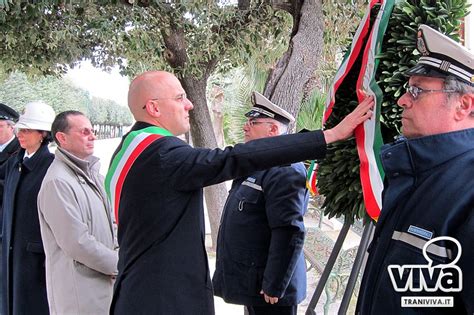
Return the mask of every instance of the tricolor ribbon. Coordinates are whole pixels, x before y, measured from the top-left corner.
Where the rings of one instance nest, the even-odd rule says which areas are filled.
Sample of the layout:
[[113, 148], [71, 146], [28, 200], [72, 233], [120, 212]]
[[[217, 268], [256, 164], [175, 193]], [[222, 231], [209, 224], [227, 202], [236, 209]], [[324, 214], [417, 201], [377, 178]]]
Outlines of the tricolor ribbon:
[[312, 195], [317, 195], [319, 194], [317, 188], [317, 176], [318, 164], [313, 160], [310, 165], [307, 174], [307, 188]]
[[[380, 112], [383, 95], [375, 80], [375, 76], [378, 64], [376, 56], [381, 49], [382, 42], [394, 4], [394, 0], [372, 0], [369, 4], [368, 9], [355, 34], [351, 46], [335, 76], [329, 91], [323, 121], [323, 125], [329, 119], [336, 101], [336, 92], [346, 77], [360, 54], [363, 53], [362, 65], [356, 85], [358, 101], [361, 102], [365, 97], [373, 95], [375, 103], [373, 118], [357, 128], [355, 132], [358, 153], [360, 160], [360, 175], [365, 206], [368, 214], [372, 219], [377, 220], [382, 207], [381, 198], [384, 174], [379, 156], [380, 149], [383, 143], [380, 131]], [[314, 178], [316, 166], [313, 160], [311, 170], [308, 174], [308, 187], [311, 192], [312, 182], [317, 183]], [[370, 24], [371, 11], [376, 4], [381, 6], [372, 26]]]
[[121, 148], [117, 154], [113, 158], [112, 162], [105, 179], [105, 187], [107, 195], [112, 205], [117, 223], [118, 224], [119, 205], [123, 186], [127, 175], [136, 160], [145, 149], [156, 140], [161, 138], [164, 136], [173, 136], [170, 132], [162, 128], [156, 127], [150, 127], [135, 131], [129, 133], [124, 140]]

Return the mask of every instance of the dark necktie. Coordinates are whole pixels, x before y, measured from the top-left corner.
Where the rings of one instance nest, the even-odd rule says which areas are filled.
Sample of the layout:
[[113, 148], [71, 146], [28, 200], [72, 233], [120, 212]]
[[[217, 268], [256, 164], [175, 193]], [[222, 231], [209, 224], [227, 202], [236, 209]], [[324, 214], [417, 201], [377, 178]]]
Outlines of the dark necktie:
[[22, 172], [22, 168], [23, 164], [25, 164], [29, 159], [29, 157], [24, 157], [23, 161], [20, 163], [19, 164], [19, 172]]

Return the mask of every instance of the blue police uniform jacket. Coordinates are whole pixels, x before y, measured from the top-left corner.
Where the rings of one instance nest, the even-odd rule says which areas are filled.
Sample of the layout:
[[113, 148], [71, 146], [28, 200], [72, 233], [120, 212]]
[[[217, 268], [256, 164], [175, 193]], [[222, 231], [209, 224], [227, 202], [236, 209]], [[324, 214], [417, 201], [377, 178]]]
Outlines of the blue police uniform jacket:
[[[383, 209], [375, 230], [374, 238], [368, 250], [369, 254], [358, 299], [357, 314], [474, 314], [474, 247], [472, 243], [474, 239], [474, 128], [460, 131], [412, 139], [404, 139], [382, 148], [381, 157], [385, 174], [385, 188], [383, 194]], [[455, 261], [459, 252], [456, 244], [452, 241], [438, 241], [426, 248], [428, 257], [439, 269], [435, 270], [435, 276], [421, 275], [418, 271], [411, 268], [399, 269], [401, 273], [392, 273], [396, 285], [393, 284], [388, 269], [388, 265], [421, 265], [426, 266], [429, 262], [424, 258], [422, 249], [425, 243], [441, 236], [452, 237], [459, 241], [461, 246], [461, 258]], [[454, 307], [439, 307], [419, 308], [401, 307], [402, 298], [418, 296], [430, 296], [453, 297]], [[460, 279], [455, 271], [450, 278], [448, 274], [454, 270], [453, 265], [458, 266], [462, 274]], [[441, 268], [451, 264], [451, 268]], [[453, 291], [443, 293], [443, 289]], [[443, 303], [445, 299], [437, 301]]]
[[308, 203], [308, 193], [306, 189], [306, 170], [302, 162], [291, 165], [271, 168], [234, 181], [222, 215], [217, 244], [216, 270], [213, 277], [214, 293], [229, 303], [258, 306], [268, 305], [259, 291], [263, 290], [267, 295], [281, 298], [277, 304], [282, 306], [295, 305], [304, 300], [306, 293], [306, 267], [302, 251], [305, 233], [303, 218]]
[[[203, 187], [246, 175], [275, 166], [304, 160], [325, 157], [326, 145], [322, 131], [315, 131], [302, 134], [282, 136], [256, 140], [223, 149], [193, 148], [178, 138], [171, 136], [161, 138], [153, 142], [137, 157], [124, 182], [120, 199], [118, 227], [118, 241], [120, 246], [118, 268], [119, 272], [115, 285], [111, 310], [111, 314], [214, 314], [212, 285], [210, 277], [204, 239]], [[143, 129], [152, 125], [142, 122], [138, 122], [132, 127], [132, 131]]]

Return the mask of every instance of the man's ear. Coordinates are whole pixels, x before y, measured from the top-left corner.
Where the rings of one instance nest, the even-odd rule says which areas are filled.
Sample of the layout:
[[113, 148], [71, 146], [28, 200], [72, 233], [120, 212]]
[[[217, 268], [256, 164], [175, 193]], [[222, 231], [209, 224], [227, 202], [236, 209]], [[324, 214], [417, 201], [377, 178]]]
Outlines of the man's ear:
[[456, 120], [462, 120], [469, 116], [473, 111], [474, 113], [474, 94], [472, 93], [467, 93], [460, 96], [459, 103], [456, 108], [456, 111], [455, 116]]
[[280, 129], [279, 131], [280, 126], [276, 123], [272, 123], [274, 124], [271, 124], [270, 133], [269, 131], [271, 137], [272, 136], [276, 136], [280, 134]]
[[52, 136], [55, 137], [58, 141], [60, 144], [61, 146], [66, 140], [65, 133], [61, 132], [58, 131], [55, 135]]
[[160, 111], [158, 107], [155, 102], [156, 101], [150, 100], [148, 100], [145, 106], [145, 109], [150, 116], [155, 117], [160, 117]]

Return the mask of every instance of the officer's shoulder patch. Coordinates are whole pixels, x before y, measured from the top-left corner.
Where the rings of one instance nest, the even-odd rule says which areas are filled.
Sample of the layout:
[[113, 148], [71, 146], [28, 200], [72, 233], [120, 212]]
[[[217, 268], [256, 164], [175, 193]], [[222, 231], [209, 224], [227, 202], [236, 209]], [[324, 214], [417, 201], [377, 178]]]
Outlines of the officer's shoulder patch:
[[252, 177], [249, 177], [245, 180], [248, 182], [255, 183], [256, 181], [256, 179]]
[[410, 225], [407, 232], [413, 235], [421, 237], [425, 239], [430, 240], [433, 236], [433, 232], [427, 230], [413, 225]]
[[250, 187], [251, 188], [259, 191], [263, 191], [262, 185], [261, 187], [260, 185], [247, 181], [247, 180], [243, 182], [242, 183], [241, 185]]

